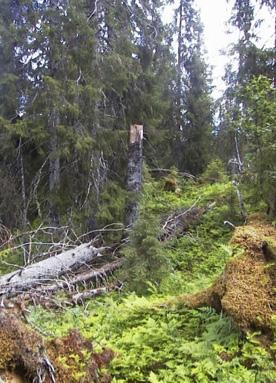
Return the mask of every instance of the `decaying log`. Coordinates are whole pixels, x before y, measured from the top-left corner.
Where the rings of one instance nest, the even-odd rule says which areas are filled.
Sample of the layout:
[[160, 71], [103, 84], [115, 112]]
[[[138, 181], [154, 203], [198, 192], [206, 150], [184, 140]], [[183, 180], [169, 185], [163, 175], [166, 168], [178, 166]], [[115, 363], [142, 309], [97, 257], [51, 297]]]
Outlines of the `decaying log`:
[[101, 287], [99, 288], [93, 289], [84, 291], [73, 295], [72, 297], [72, 301], [76, 304], [81, 303], [85, 300], [88, 299], [105, 294], [111, 290], [107, 287]]
[[[158, 168], [151, 168], [153, 169], [149, 169], [150, 174], [151, 173], [155, 173], [164, 174], [171, 173], [172, 171], [172, 169]], [[194, 180], [196, 179], [196, 177], [190, 173], [177, 171], [177, 175], [182, 176], [180, 177], [188, 178]]]
[[[107, 263], [101, 262], [102, 266], [96, 269], [92, 266], [92, 262], [103, 256], [101, 251], [113, 249], [112, 247], [104, 248], [96, 248], [90, 243], [85, 243], [74, 248], [52, 256], [39, 262], [23, 267], [18, 270], [0, 277], [0, 307], [8, 307], [8, 299], [16, 297], [12, 303], [22, 302], [26, 303], [30, 302], [50, 305], [52, 300], [55, 305], [55, 300], [52, 296], [56, 291], [64, 290], [69, 297], [69, 302], [65, 301], [65, 305], [74, 303], [103, 293], [109, 291], [106, 287], [100, 286], [105, 284], [107, 277], [113, 272], [121, 267], [124, 262], [124, 258], [120, 258], [110, 262], [110, 257], [105, 259]], [[157, 239], [164, 241], [185, 234], [188, 228], [199, 221], [202, 215], [213, 206], [212, 204], [206, 207], [197, 207], [197, 200], [192, 206], [175, 211], [164, 219], [162, 235]], [[82, 285], [83, 292], [78, 290], [78, 285]], [[92, 286], [90, 282], [96, 282], [96, 286]], [[114, 252], [112, 257], [114, 260]]]
[[31, 288], [48, 283], [59, 278], [63, 275], [77, 269], [82, 265], [88, 264], [94, 259], [102, 256], [101, 251], [102, 249], [98, 249], [88, 243], [79, 246], [73, 249], [66, 251], [34, 264], [32, 264], [18, 271], [13, 272], [0, 277], [0, 294], [8, 297], [16, 295]]
[[75, 294], [72, 294], [71, 299], [74, 304], [77, 304], [82, 303], [87, 299], [106, 294], [107, 293], [113, 291], [120, 291], [123, 287], [123, 283], [119, 281], [114, 282], [116, 283], [112, 283], [106, 286], [92, 289], [83, 291]]
[[52, 294], [59, 290], [64, 289], [68, 289], [68, 287], [73, 288], [77, 285], [93, 281], [102, 280], [113, 272], [121, 267], [125, 259], [121, 258], [105, 265], [98, 269], [93, 269], [86, 272], [75, 275], [74, 277], [68, 278], [68, 280], [58, 280], [53, 283], [49, 285], [44, 285], [40, 288], [37, 288], [36, 291], [37, 292]]
[[18, 370], [23, 375], [19, 376], [23, 379], [28, 378], [28, 381], [39, 382], [56, 383], [56, 375], [55, 370], [50, 361], [47, 354], [42, 337], [34, 331], [30, 329], [13, 314], [8, 314], [4, 311], [0, 311], [0, 364], [1, 370]]
[[165, 218], [163, 222], [162, 229], [162, 233], [158, 240], [165, 241], [169, 240], [174, 237], [178, 237], [184, 234], [187, 230], [189, 228], [198, 222], [201, 218], [204, 213], [212, 208], [213, 204], [206, 207], [197, 207], [195, 202], [190, 208], [183, 208], [174, 212]]

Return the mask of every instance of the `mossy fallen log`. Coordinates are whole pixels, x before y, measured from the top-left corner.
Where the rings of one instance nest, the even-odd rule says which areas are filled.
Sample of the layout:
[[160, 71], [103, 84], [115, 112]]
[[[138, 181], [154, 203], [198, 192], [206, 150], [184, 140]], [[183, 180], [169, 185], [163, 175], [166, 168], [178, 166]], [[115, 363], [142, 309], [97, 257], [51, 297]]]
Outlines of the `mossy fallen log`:
[[236, 245], [244, 249], [243, 254], [232, 259], [226, 266], [224, 271], [213, 284], [213, 285], [205, 290], [193, 295], [180, 296], [180, 300], [190, 307], [195, 308], [206, 306], [210, 306], [219, 312], [223, 311], [232, 318], [235, 324], [244, 330], [253, 329], [272, 330], [272, 316], [276, 314], [276, 299], [275, 295], [276, 277], [276, 269], [275, 258], [270, 254], [268, 259], [267, 250], [264, 251], [264, 241], [269, 245], [269, 249], [274, 249], [276, 242], [276, 232], [275, 228], [265, 221], [257, 217], [253, 217], [246, 226], [236, 228], [232, 241], [232, 245]]

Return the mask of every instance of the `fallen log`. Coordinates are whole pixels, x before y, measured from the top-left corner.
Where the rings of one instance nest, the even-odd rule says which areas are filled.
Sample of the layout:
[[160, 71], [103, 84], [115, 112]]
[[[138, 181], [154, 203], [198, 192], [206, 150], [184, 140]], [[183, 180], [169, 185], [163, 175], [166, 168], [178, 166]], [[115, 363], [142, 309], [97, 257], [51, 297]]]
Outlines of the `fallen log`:
[[86, 243], [75, 248], [61, 253], [39, 262], [30, 265], [14, 272], [4, 275], [0, 279], [0, 296], [11, 297], [30, 289], [50, 282], [58, 279], [65, 274], [77, 270], [80, 266], [89, 264], [94, 259], [102, 256], [101, 252], [103, 248], [99, 249], [94, 247], [90, 243]]
[[102, 280], [113, 272], [121, 267], [124, 261], [125, 260], [121, 258], [114, 261], [105, 265], [98, 269], [93, 269], [83, 273], [78, 274], [66, 280], [56, 280], [53, 284], [49, 285], [45, 285], [40, 288], [37, 288], [36, 291], [37, 292], [52, 294], [61, 289], [74, 288], [76, 285], [93, 281], [100, 279]]
[[178, 237], [184, 234], [189, 228], [198, 223], [203, 215], [204, 214], [215, 206], [215, 202], [212, 203], [205, 207], [197, 207], [196, 205], [197, 201], [189, 208], [183, 208], [174, 212], [168, 216], [163, 220], [162, 229], [162, 233], [159, 237], [159, 241], [167, 241], [173, 238]]
[[[102, 280], [108, 275], [122, 266], [124, 258], [117, 259], [104, 265], [100, 268], [95, 270], [91, 268], [91, 262], [96, 259], [103, 256], [101, 252], [107, 248], [96, 248], [90, 243], [85, 243], [74, 248], [63, 252], [36, 263], [23, 267], [18, 270], [0, 277], [0, 300], [2, 296], [0, 306], [5, 307], [5, 299], [16, 297], [26, 302], [40, 302], [40, 297], [44, 299], [59, 290], [67, 290], [70, 294], [77, 293], [76, 285], [81, 284], [86, 288], [85, 283], [92, 281]], [[173, 212], [170, 216], [166, 217], [162, 227], [162, 234], [158, 239], [161, 241], [166, 241], [184, 234], [190, 226], [196, 224], [204, 213], [213, 207], [213, 204], [203, 208], [196, 206], [197, 200], [190, 208], [186, 208]], [[85, 272], [79, 271], [85, 266]]]
[[71, 295], [71, 299], [74, 304], [78, 304], [82, 303], [87, 299], [93, 298], [97, 296], [103, 295], [109, 292], [114, 291], [121, 291], [122, 287], [123, 287], [123, 283], [119, 281], [116, 282], [111, 284], [107, 286], [82, 291], [75, 294]]

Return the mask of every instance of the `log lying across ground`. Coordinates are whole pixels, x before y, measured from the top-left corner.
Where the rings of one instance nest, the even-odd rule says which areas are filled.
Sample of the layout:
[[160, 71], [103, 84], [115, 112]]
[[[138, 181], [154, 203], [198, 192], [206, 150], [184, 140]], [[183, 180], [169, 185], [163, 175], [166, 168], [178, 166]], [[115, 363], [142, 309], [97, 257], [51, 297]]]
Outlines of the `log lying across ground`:
[[164, 219], [162, 225], [162, 233], [159, 238], [160, 241], [167, 241], [173, 238], [182, 236], [186, 234], [188, 229], [199, 223], [203, 215], [210, 210], [215, 206], [215, 202], [212, 203], [205, 207], [200, 207], [196, 206], [197, 202], [195, 202], [191, 207], [187, 207], [179, 209], [180, 210], [175, 211]]
[[[125, 258], [118, 258], [114, 260], [113, 256], [104, 259], [106, 263], [101, 260], [102, 266], [96, 269], [92, 267], [93, 261], [104, 257], [104, 251], [107, 248], [96, 248], [90, 243], [84, 243], [74, 248], [52, 256], [39, 262], [28, 265], [8, 274], [4, 275], [0, 277], [0, 301], [2, 299], [0, 306], [4, 306], [4, 301], [9, 298], [18, 297], [23, 300], [38, 302], [43, 304], [40, 298], [50, 296], [54, 293], [60, 290], [65, 290], [70, 293], [70, 300], [74, 303], [80, 302], [84, 299], [98, 295], [113, 289], [113, 285], [108, 286], [104, 283], [109, 275], [122, 266]], [[174, 212], [165, 218], [162, 227], [162, 234], [158, 239], [162, 241], [166, 241], [178, 236], [185, 235], [187, 229], [200, 221], [202, 215], [213, 206], [209, 206], [204, 208], [194, 206], [196, 203], [189, 208], [183, 208]], [[78, 290], [78, 285], [83, 285], [84, 289]], [[86, 285], [91, 282], [96, 282], [96, 285]]]
[[48, 284], [54, 281], [58, 281], [61, 276], [74, 271], [84, 265], [88, 265], [93, 260], [102, 256], [101, 249], [96, 248], [89, 243], [85, 243], [75, 248], [61, 253], [36, 263], [30, 265], [17, 271], [4, 275], [0, 279], [0, 296], [11, 297], [35, 287]]

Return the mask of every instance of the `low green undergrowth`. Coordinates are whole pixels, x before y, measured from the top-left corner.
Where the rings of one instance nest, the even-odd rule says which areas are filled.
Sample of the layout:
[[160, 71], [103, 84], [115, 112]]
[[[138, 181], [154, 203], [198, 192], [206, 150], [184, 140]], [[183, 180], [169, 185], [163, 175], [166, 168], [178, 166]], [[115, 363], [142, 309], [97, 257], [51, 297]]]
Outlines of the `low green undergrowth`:
[[[131, 261], [137, 257], [144, 261], [148, 271], [135, 276], [137, 283], [140, 277], [144, 284], [142, 291], [130, 292], [136, 287], [126, 283], [123, 295], [113, 294], [90, 301], [85, 307], [75, 307], [63, 312], [50, 312], [38, 307], [31, 310], [28, 318], [50, 337], [64, 336], [71, 328], [76, 328], [94, 344], [95, 351], [101, 351], [105, 346], [115, 351], [115, 356], [109, 368], [113, 383], [271, 383], [276, 381], [275, 367], [272, 354], [276, 347], [270, 339], [264, 348], [259, 334], [243, 334], [232, 324], [230, 319], [216, 313], [210, 308], [192, 310], [180, 304], [165, 303], [174, 301], [177, 295], [194, 292], [208, 286], [222, 271], [227, 261], [241, 251], [228, 244], [233, 230], [229, 225], [223, 224], [226, 219], [238, 225], [240, 219], [236, 200], [230, 183], [197, 184], [179, 181], [179, 186], [182, 191], [177, 193], [167, 192], [162, 189], [162, 181], [151, 181], [145, 184], [142, 202], [142, 212], [146, 211], [149, 216], [153, 215], [160, 220], [168, 212], [195, 204], [204, 207], [213, 202], [212, 208], [205, 213], [198, 224], [190, 228], [180, 237], [161, 244], [156, 241], [155, 222], [148, 222], [148, 227], [142, 224], [133, 247], [129, 249]], [[161, 268], [151, 273], [150, 267], [156, 267], [156, 261], [164, 260]], [[154, 253], [155, 261], [145, 259]], [[158, 273], [158, 279], [153, 279], [154, 272]], [[149, 248], [143, 249], [149, 244]]]
[[195, 382], [202, 383], [208, 382], [233, 383], [273, 382], [276, 378], [273, 361], [269, 351], [261, 347], [256, 334], [243, 335], [234, 327], [229, 318], [217, 314], [211, 309], [190, 310], [183, 306], [169, 307], [162, 303], [164, 298], [152, 297], [139, 297], [132, 294], [125, 297], [119, 296], [111, 296], [92, 301], [88, 305], [86, 309], [78, 307], [62, 313], [53, 313], [37, 308], [31, 312], [30, 317], [39, 327], [54, 337], [66, 334], [71, 327], [78, 328], [84, 336], [93, 342], [96, 352], [105, 347], [110, 347], [115, 351], [116, 355], [109, 370], [112, 376], [112, 383], [131, 383], [135, 382], [166, 383], [191, 383]]

